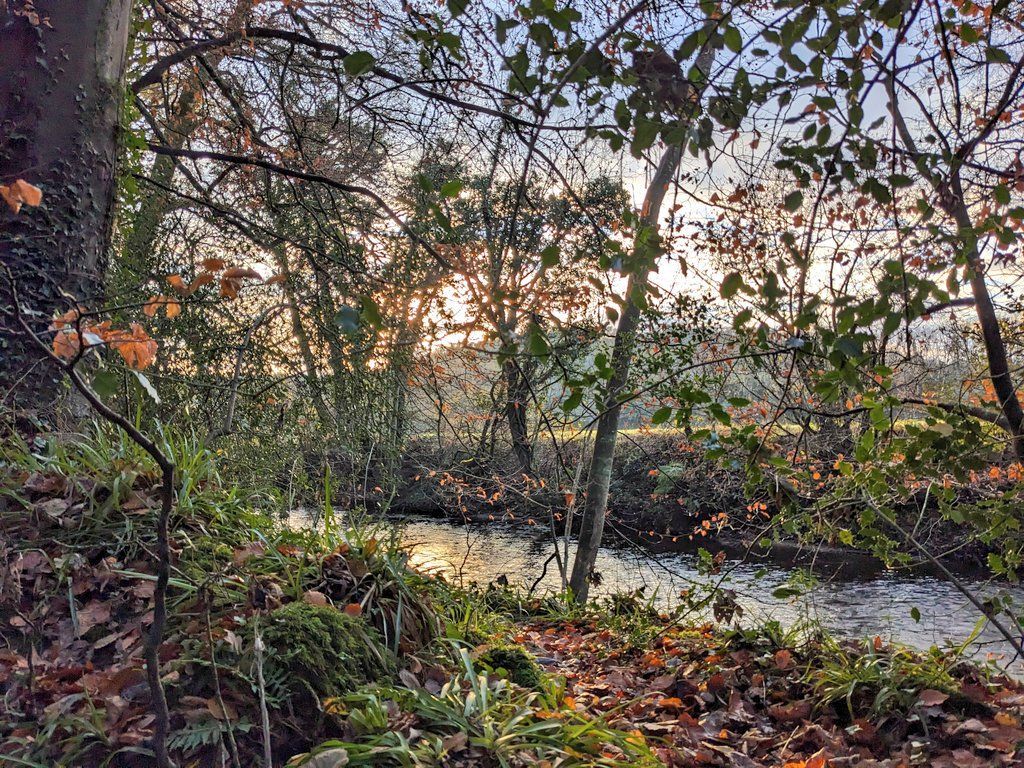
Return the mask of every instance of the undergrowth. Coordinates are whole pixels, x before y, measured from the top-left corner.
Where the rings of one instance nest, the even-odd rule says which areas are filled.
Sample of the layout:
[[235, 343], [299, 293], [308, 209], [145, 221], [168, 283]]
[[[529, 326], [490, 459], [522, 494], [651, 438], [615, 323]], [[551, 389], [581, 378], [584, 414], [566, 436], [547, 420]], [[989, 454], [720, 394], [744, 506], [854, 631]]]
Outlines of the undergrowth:
[[[751, 708], [781, 695], [807, 707], [798, 716], [849, 722], [919, 713], [922, 701], [957, 695], [960, 655], [837, 642], [812, 624], [787, 629], [775, 622], [744, 628], [705, 625], [679, 626], [657, 612], [651, 599], [635, 593], [579, 606], [559, 595], [531, 596], [504, 585], [467, 590], [416, 573], [395, 527], [353, 511], [341, 522], [327, 501], [321, 527], [293, 529], [279, 516], [282, 499], [271, 490], [246, 491], [220, 477], [217, 458], [194, 434], [167, 431], [160, 436], [179, 469], [174, 515], [170, 619], [161, 659], [172, 715], [171, 747], [181, 764], [257, 765], [268, 737], [276, 764], [419, 766], [455, 760], [464, 765], [654, 765], [669, 759], [663, 730], [639, 731], [633, 721], [656, 716], [671, 723], [681, 707], [735, 706], [735, 696], [752, 697]], [[133, 765], [148, 753], [151, 725], [139, 649], [154, 582], [152, 555], [156, 472], [145, 453], [99, 426], [86, 434], [29, 445], [13, 437], [0, 450], [0, 614], [13, 619], [0, 626], [0, 686], [8, 712], [0, 725], [0, 756], [15, 765]], [[610, 698], [601, 675], [606, 667], [637, 670], [635, 681]], [[537, 664], [539, 649], [564, 640], [556, 659]], [[262, 706], [270, 713], [271, 733], [262, 729]], [[982, 669], [969, 673], [989, 686]]]

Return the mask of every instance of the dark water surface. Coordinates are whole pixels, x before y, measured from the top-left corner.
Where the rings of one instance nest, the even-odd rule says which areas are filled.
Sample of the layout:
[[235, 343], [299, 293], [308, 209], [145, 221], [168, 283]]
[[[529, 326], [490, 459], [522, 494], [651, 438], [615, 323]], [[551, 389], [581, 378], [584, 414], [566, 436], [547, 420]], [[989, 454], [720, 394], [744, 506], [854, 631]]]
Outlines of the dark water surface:
[[[597, 597], [642, 589], [662, 611], [680, 608], [679, 591], [707, 585], [711, 579], [724, 579], [722, 586], [736, 592], [736, 602], [744, 609], [744, 624], [773, 619], [787, 626], [809, 619], [819, 622], [841, 637], [857, 639], [879, 637], [923, 649], [962, 643], [974, 630], [981, 615], [950, 582], [928, 575], [887, 571], [865, 559], [838, 570], [827, 566], [815, 570], [816, 583], [798, 597], [781, 598], [772, 594], [807, 569], [770, 562], [748, 563], [726, 558], [717, 577], [700, 574], [696, 552], [654, 552], [627, 546], [602, 548], [595, 567], [602, 575], [602, 583], [591, 591]], [[434, 519], [413, 518], [402, 522], [402, 538], [410, 547], [412, 565], [460, 584], [476, 583], [484, 585], [503, 576], [512, 584], [529, 587], [536, 582], [539, 593], [561, 590], [561, 576], [554, 560], [541, 579], [542, 570], [554, 547], [541, 531], [532, 536], [526, 529], [495, 525], [458, 525]], [[986, 625], [966, 653], [978, 659], [993, 658], [1003, 666], [1013, 658], [1008, 646], [995, 629]], [[981, 595], [1007, 590], [1018, 604], [1024, 602], [1024, 588], [992, 585], [966, 577], [965, 584]], [[309, 524], [309, 517], [293, 514], [293, 522]], [[921, 616], [917, 622], [911, 614], [915, 607]], [[570, 564], [574, 545], [570, 544]]]

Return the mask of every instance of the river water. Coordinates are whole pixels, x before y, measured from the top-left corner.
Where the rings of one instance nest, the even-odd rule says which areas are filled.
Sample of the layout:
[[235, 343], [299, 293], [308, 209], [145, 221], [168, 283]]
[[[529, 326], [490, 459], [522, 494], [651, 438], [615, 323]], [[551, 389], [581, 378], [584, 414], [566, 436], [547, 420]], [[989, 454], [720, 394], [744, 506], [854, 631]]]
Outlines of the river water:
[[[774, 618], [787, 627], [806, 620], [818, 621], [838, 636], [854, 639], [879, 637], [922, 649], [963, 643], [975, 629], [981, 614], [950, 582], [927, 575], [888, 571], [866, 559], [837, 570], [828, 566], [815, 569], [814, 580], [797, 596], [784, 597], [773, 594], [808, 570], [774, 562], [749, 563], [727, 558], [716, 575], [701, 574], [697, 552], [656, 552], [626, 545], [602, 548], [596, 566], [603, 580], [591, 592], [596, 597], [639, 590], [661, 610], [681, 610], [680, 590], [705, 590], [711, 581], [722, 581], [721, 587], [734, 591], [746, 625]], [[398, 522], [413, 565], [461, 585], [486, 584], [503, 576], [512, 584], [529, 588], [536, 583], [538, 593], [561, 590], [561, 578], [556, 562], [550, 561], [543, 576], [544, 564], [552, 554], [553, 544], [539, 530], [488, 524], [458, 525], [434, 519], [414, 518]], [[991, 659], [1003, 667], [1013, 658], [1009, 646], [992, 626], [985, 626], [966, 652], [976, 659]], [[980, 596], [1008, 590], [1017, 605], [1024, 603], [1024, 588], [1000, 587], [969, 578], [963, 581]]]

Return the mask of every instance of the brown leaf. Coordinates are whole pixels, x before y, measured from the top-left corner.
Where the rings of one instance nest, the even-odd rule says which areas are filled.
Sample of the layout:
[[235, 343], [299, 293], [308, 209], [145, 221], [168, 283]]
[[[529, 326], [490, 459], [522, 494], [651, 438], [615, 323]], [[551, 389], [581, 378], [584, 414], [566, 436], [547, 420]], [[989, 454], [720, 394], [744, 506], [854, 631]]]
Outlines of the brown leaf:
[[812, 708], [810, 701], [802, 700], [786, 704], [778, 704], [768, 707], [768, 714], [775, 720], [781, 722], [795, 722], [803, 720], [810, 716]]
[[253, 542], [243, 547], [235, 549], [232, 556], [232, 561], [235, 566], [242, 566], [250, 557], [261, 555], [265, 553], [266, 549], [262, 542]]
[[358, 603], [350, 603], [345, 606], [344, 611], [345, 614], [352, 617], [359, 617], [362, 613], [362, 606]]
[[210, 272], [215, 272], [222, 269], [226, 266], [226, 262], [223, 259], [212, 257], [201, 260], [200, 263], [204, 270]]
[[326, 606], [330, 604], [326, 596], [321, 592], [313, 590], [308, 590], [302, 595], [302, 601], [308, 604], [318, 606]]
[[926, 707], [941, 706], [949, 698], [947, 694], [934, 689], [923, 689], [919, 695], [919, 703]]
[[213, 698], [209, 698], [206, 703], [207, 709], [214, 718], [220, 721], [234, 721], [238, 720], [238, 713], [235, 707], [229, 702], [223, 702], [223, 708], [220, 702]]
[[781, 670], [786, 670], [792, 668], [795, 664], [792, 653], [788, 650], [784, 649], [779, 649], [774, 656], [774, 660], [777, 668]]

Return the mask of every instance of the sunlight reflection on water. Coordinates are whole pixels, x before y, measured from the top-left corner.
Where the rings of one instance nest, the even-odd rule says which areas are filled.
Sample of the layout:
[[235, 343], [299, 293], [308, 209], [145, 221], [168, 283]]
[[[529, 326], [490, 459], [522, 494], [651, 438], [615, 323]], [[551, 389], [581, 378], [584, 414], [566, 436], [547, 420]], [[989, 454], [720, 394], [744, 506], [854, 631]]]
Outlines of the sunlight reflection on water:
[[[727, 559], [722, 569], [729, 572], [722, 586], [735, 591], [737, 603], [744, 609], [744, 624], [774, 618], [786, 626], [805, 619], [815, 619], [841, 637], [860, 639], [876, 636], [924, 649], [936, 644], [941, 647], [966, 640], [978, 623], [979, 612], [948, 582], [929, 576], [878, 571], [830, 576], [819, 574], [817, 586], [799, 598], [779, 599], [772, 594], [795, 574], [794, 569], [771, 563], [745, 563]], [[504, 575], [511, 584], [529, 587], [536, 582], [539, 593], [561, 590], [561, 577], [556, 563], [551, 560], [543, 577], [544, 564], [552, 554], [552, 544], [540, 531], [535, 537], [522, 530], [496, 525], [458, 525], [432, 519], [412, 519], [404, 522], [402, 538], [410, 548], [410, 562], [419, 570], [439, 575], [454, 583], [484, 585]], [[710, 577], [699, 573], [696, 554], [688, 552], [655, 553], [650, 551], [615, 547], [600, 550], [596, 567], [603, 580], [591, 593], [596, 597], [642, 589], [662, 611], [679, 607], [679, 590], [707, 584]], [[992, 654], [1003, 664], [1013, 656], [995, 629], [987, 625], [969, 652], [980, 659]], [[1016, 603], [1024, 602], [1024, 589], [1008, 588]], [[990, 586], [973, 581], [972, 588], [985, 594], [996, 591]], [[293, 512], [292, 524], [309, 524], [309, 517]], [[920, 622], [910, 615], [914, 607], [920, 612]]]

